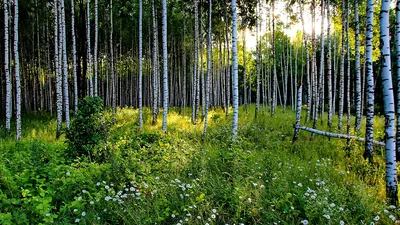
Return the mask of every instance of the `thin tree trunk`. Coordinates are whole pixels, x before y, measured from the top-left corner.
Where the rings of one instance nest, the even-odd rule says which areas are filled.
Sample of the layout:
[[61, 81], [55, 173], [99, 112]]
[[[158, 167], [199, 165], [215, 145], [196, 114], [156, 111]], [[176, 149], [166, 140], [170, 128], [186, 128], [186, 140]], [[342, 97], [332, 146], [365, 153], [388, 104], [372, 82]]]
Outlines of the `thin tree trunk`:
[[232, 78], [233, 96], [233, 110], [232, 131], [232, 140], [236, 140], [237, 131], [238, 125], [238, 110], [239, 102], [238, 77], [238, 64], [237, 43], [237, 17], [236, 4], [236, 0], [232, 0], [231, 7], [232, 5], [232, 52], [233, 56], [232, 58], [233, 74]]
[[396, 3], [396, 53], [397, 59], [396, 63], [397, 75], [397, 103], [396, 101], [397, 107], [396, 115], [397, 119], [397, 124], [396, 143], [397, 151], [396, 153], [397, 161], [400, 161], [400, 0], [397, 0]]
[[138, 89], [139, 113], [139, 127], [141, 132], [143, 129], [143, 114], [142, 103], [143, 105], [142, 94], [143, 90], [142, 89], [143, 85], [142, 82], [143, 77], [142, 76], [142, 72], [143, 68], [142, 61], [143, 56], [142, 55], [142, 0], [139, 0], [139, 74]]
[[113, 0], [110, 0], [110, 47], [111, 63], [110, 67], [111, 73], [111, 81], [112, 101], [112, 122], [115, 123], [116, 103], [116, 90], [115, 79], [114, 62], [114, 58], [113, 39]]
[[75, 27], [75, 1], [71, 1], [71, 22], [72, 46], [72, 56], [73, 56], [72, 60], [73, 60], [72, 64], [73, 70], [74, 90], [74, 107], [75, 113], [77, 112], [78, 108], [78, 81], [77, 74], [76, 55], [76, 46]]
[[210, 84], [210, 80], [212, 65], [211, 67], [212, 58], [211, 54], [212, 54], [212, 8], [212, 0], [209, 0], [209, 20], [208, 35], [208, 39], [207, 58], [207, 74], [205, 86], [205, 113], [204, 128], [203, 135], [206, 136], [208, 123], [208, 119], [209, 101]]
[[6, 82], [6, 104], [5, 109], [6, 107], [6, 135], [10, 135], [12, 109], [11, 104], [11, 98], [12, 94], [11, 92], [12, 86], [11, 82], [9, 59], [10, 56], [9, 51], [9, 7], [8, 9], [9, 4], [9, 0], [3, 0], [4, 16], [4, 57], [5, 63], [4, 63]]
[[62, 118], [62, 79], [60, 71], [59, 52], [59, 46], [58, 38], [59, 40], [58, 33], [59, 33], [58, 26], [58, 0], [54, 0], [54, 18], [55, 16], [54, 23], [54, 38], [55, 58], [55, 64], [56, 84], [57, 105], [57, 125], [56, 138], [58, 139], [61, 134]]
[[360, 130], [361, 120], [361, 113], [362, 115], [361, 106], [361, 93], [362, 95], [361, 88], [361, 81], [360, 60], [360, 53], [359, 44], [360, 46], [359, 39], [359, 27], [358, 6], [358, 0], [355, 0], [355, 22], [356, 26], [355, 35], [355, 59], [356, 79], [356, 117], [355, 130], [358, 131]]
[[94, 92], [94, 96], [98, 96], [98, 51], [97, 53], [98, 49], [98, 0], [95, 0], [95, 32], [94, 53], [94, 57], [93, 61], [94, 67], [94, 82], [93, 86]]
[[195, 124], [197, 119], [196, 116], [196, 112], [197, 104], [196, 106], [197, 92], [197, 76], [198, 56], [199, 37], [198, 26], [198, 7], [197, 0], [194, 0], [194, 12], [195, 22], [194, 27], [195, 25], [195, 31], [194, 52], [193, 71], [193, 85], [192, 104], [192, 123]]
[[331, 129], [332, 125], [332, 108], [333, 110], [332, 103], [332, 77], [331, 48], [331, 42], [330, 31], [331, 27], [330, 22], [330, 0], [327, 0], [327, 6], [326, 4], [327, 14], [327, 44], [328, 48], [327, 57], [327, 67], [328, 65], [327, 73], [328, 93], [328, 125]]
[[163, 0], [162, 3], [163, 14], [162, 25], [163, 45], [163, 85], [164, 89], [163, 110], [163, 118], [162, 129], [165, 134], [167, 131], [167, 125], [168, 105], [168, 65], [167, 40], [167, 4], [166, 0]]
[[19, 15], [18, 0], [14, 0], [14, 58], [15, 71], [16, 87], [16, 139], [19, 140], [21, 139], [21, 87], [20, 83], [19, 54], [19, 48], [18, 44], [19, 32], [18, 28], [19, 22], [18, 23]]
[[153, 117], [152, 124], [155, 125], [157, 121], [158, 109], [158, 103], [157, 105], [158, 97], [158, 90], [157, 83], [158, 75], [157, 68], [158, 64], [157, 57], [157, 30], [156, 21], [155, 4], [155, 0], [152, 0], [152, 8], [153, 36]]
[[62, 44], [63, 64], [63, 80], [64, 94], [64, 98], [65, 116], [66, 126], [68, 129], [70, 125], [69, 108], [69, 102], [68, 73], [67, 53], [66, 50], [66, 30], [65, 15], [64, 0], [61, 0], [61, 14], [62, 20], [61, 24], [62, 34]]
[[342, 37], [341, 56], [339, 80], [339, 95], [338, 99], [339, 99], [338, 122], [338, 129], [341, 130], [342, 126], [343, 111], [344, 99], [344, 72], [345, 52], [345, 46], [346, 42], [345, 35], [345, 26], [346, 22], [345, 17], [345, 4], [343, 0], [342, 5]]

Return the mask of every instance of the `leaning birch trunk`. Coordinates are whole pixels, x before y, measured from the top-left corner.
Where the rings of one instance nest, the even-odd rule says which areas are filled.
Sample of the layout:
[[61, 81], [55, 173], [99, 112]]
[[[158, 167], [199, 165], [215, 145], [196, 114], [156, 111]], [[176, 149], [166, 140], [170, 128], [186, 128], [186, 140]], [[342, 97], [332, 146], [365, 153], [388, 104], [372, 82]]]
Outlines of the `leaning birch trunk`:
[[355, 89], [356, 97], [356, 117], [355, 130], [358, 131], [360, 130], [361, 120], [361, 82], [360, 61], [360, 53], [359, 44], [360, 46], [359, 39], [359, 27], [358, 6], [358, 0], [355, 0], [355, 9], [354, 7], [355, 13], [355, 22], [356, 26], [355, 35], [355, 60], [356, 80], [356, 91]]
[[115, 123], [116, 105], [116, 89], [115, 80], [114, 61], [114, 55], [113, 50], [114, 52], [113, 45], [113, 4], [113, 0], [110, 0], [110, 47], [111, 63], [110, 67], [111, 73], [111, 81], [112, 101], [112, 122]]
[[98, 0], [95, 0], [95, 32], [94, 53], [94, 57], [93, 61], [94, 67], [94, 82], [93, 86], [94, 92], [94, 96], [98, 96]]
[[232, 140], [236, 140], [238, 125], [238, 112], [239, 100], [238, 79], [238, 63], [237, 42], [237, 17], [236, 0], [232, 0], [231, 7], [232, 5], [232, 60], [233, 74], [232, 78], [233, 96], [233, 105], [232, 103], [233, 109], [232, 131]]
[[327, 7], [327, 44], [328, 48], [327, 57], [327, 64], [328, 68], [327, 71], [328, 99], [328, 126], [332, 128], [332, 108], [333, 110], [332, 104], [333, 106], [332, 99], [332, 75], [331, 46], [331, 42], [330, 31], [331, 27], [330, 22], [330, 0], [327, 0], [326, 9]]
[[9, 3], [7, 2], [10, 0], [3, 0], [4, 16], [4, 53], [5, 51], [4, 57], [5, 63], [4, 63], [6, 82], [6, 134], [10, 136], [11, 120], [11, 114], [12, 116], [11, 109], [12, 111], [11, 104], [11, 96], [12, 90], [11, 79], [9, 67], [9, 36], [9, 16], [8, 7]]
[[162, 129], [165, 134], [167, 131], [167, 125], [168, 105], [168, 65], [167, 40], [167, 4], [166, 0], [163, 0], [162, 3], [163, 16], [162, 21], [163, 51], [163, 88], [164, 92], [163, 101], [163, 116]]
[[14, 58], [15, 73], [16, 85], [16, 139], [19, 140], [21, 139], [21, 90], [20, 79], [19, 58], [18, 42], [19, 34], [18, 27], [19, 21], [18, 23], [19, 15], [18, 0], [14, 0]]
[[211, 60], [212, 48], [212, 33], [211, 35], [212, 29], [212, 0], [209, 0], [209, 21], [208, 36], [208, 40], [207, 59], [207, 76], [205, 82], [205, 113], [204, 128], [203, 135], [206, 136], [208, 123], [208, 119], [209, 101], [210, 84], [211, 68], [211, 64], [212, 58]]
[[396, 64], [397, 68], [397, 103], [396, 101], [397, 109], [396, 114], [397, 120], [397, 124], [396, 143], [397, 151], [396, 156], [398, 162], [400, 159], [400, 0], [397, 0], [396, 5], [396, 50], [397, 60]]
[[67, 53], [66, 50], [66, 29], [64, 0], [61, 0], [61, 12], [62, 20], [61, 24], [62, 32], [62, 44], [63, 64], [63, 82], [64, 94], [64, 98], [65, 116], [66, 126], [68, 129], [70, 125], [69, 108], [69, 102], [68, 73]]
[[[341, 139], [354, 140], [362, 142], [366, 142], [367, 141], [363, 138], [360, 138], [356, 136], [353, 136], [345, 134], [339, 134], [323, 131], [307, 127], [303, 126], [297, 126], [295, 128], [316, 134], [329, 137], [337, 138]], [[379, 146], [385, 146], [385, 143], [374, 140], [372, 140], [372, 143]]]
[[141, 132], [143, 129], [143, 118], [142, 99], [142, 91], [143, 93], [142, 86], [142, 62], [142, 18], [142, 0], [139, 0], [139, 70], [138, 91], [139, 111], [139, 127]]
[[293, 142], [297, 140], [298, 138], [299, 129], [298, 128], [300, 125], [301, 116], [302, 98], [302, 86], [300, 85], [298, 89], [297, 96], [297, 100], [296, 117], [296, 122], [294, 126], [294, 135], [292, 140]]
[[338, 129], [341, 130], [342, 126], [344, 102], [344, 72], [345, 52], [345, 43], [346, 45], [345, 36], [345, 22], [346, 24], [345, 17], [345, 9], [344, 0], [342, 3], [342, 38], [341, 55], [340, 60], [341, 58], [340, 65], [339, 84], [339, 94], [338, 98], [339, 102], [338, 117]]
[[75, 1], [71, 1], [71, 22], [72, 46], [72, 60], [73, 60], [72, 64], [73, 70], [74, 90], [74, 107], [75, 113], [77, 112], [78, 108], [78, 81], [77, 74], [76, 55], [76, 46], [75, 27]]
[[192, 105], [192, 123], [195, 124], [196, 122], [196, 112], [197, 86], [197, 70], [198, 62], [197, 64], [198, 58], [198, 45], [199, 47], [198, 41], [199, 37], [198, 26], [198, 9], [197, 0], [194, 0], [194, 9], [195, 25], [194, 23], [195, 28], [195, 32], [194, 49], [194, 53], [193, 72], [193, 86]]
[[155, 125], [157, 121], [158, 109], [157, 98], [158, 100], [158, 89], [157, 85], [158, 73], [157, 68], [158, 64], [157, 57], [157, 32], [155, 8], [155, 0], [152, 0], [152, 8], [153, 36], [153, 117], [152, 124]]
[[55, 65], [56, 87], [56, 91], [57, 119], [57, 123], [56, 138], [58, 139], [61, 134], [62, 120], [62, 80], [60, 70], [59, 56], [58, 35], [59, 31], [58, 30], [58, 1], [54, 0], [54, 18], [55, 16], [54, 23], [54, 39], [55, 61]]
[[385, 122], [385, 137], [386, 145], [385, 149], [386, 159], [386, 195], [392, 205], [397, 205], [398, 201], [398, 195], [396, 167], [396, 153], [395, 130], [395, 114], [393, 90], [392, 84], [390, 50], [389, 25], [390, 0], [382, 0], [380, 15], [380, 39], [381, 61], [382, 65], [381, 67], [382, 83], [384, 100]]
[[87, 24], [86, 30], [87, 28], [87, 52], [88, 66], [89, 84], [89, 95], [92, 96], [93, 96], [93, 82], [92, 65], [91, 46], [91, 40], [90, 35], [91, 37], [90, 26], [90, 0], [87, 0], [87, 22], [86, 26]]

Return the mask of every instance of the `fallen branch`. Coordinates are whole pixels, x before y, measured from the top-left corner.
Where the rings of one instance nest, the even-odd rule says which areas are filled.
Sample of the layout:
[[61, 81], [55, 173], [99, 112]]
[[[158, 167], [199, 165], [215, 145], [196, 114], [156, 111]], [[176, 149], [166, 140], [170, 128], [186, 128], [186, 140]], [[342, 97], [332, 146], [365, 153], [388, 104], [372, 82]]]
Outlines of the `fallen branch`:
[[[331, 137], [342, 139], [350, 139], [362, 142], [365, 142], [365, 138], [359, 138], [359, 137], [342, 134], [337, 134], [324, 131], [322, 131], [315, 129], [303, 126], [298, 126], [294, 125], [294, 128], [310, 132], [316, 134]], [[374, 140], [373, 139], [373, 144], [381, 146], [385, 146], [385, 143]]]

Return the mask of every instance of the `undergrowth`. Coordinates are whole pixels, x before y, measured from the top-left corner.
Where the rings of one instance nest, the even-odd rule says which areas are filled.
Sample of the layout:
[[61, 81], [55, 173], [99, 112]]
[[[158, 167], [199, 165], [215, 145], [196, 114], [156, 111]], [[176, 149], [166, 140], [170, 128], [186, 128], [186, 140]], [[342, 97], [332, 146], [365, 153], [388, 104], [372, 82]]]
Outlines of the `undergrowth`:
[[[8, 136], [0, 140], [0, 224], [372, 224], [393, 224], [400, 215], [396, 207], [386, 205], [385, 200], [385, 177], [384, 148], [375, 147], [374, 163], [370, 164], [362, 158], [363, 144], [352, 142], [348, 151], [346, 141], [317, 136], [310, 141], [311, 134], [301, 131], [297, 142], [291, 143], [295, 114], [288, 109], [284, 114], [280, 108], [272, 118], [268, 111], [254, 119], [254, 107], [250, 107], [249, 114], [240, 111], [238, 142], [232, 142], [230, 138], [231, 120], [222, 110], [211, 111], [207, 137], [202, 137], [202, 122], [191, 125], [189, 108], [184, 116], [178, 109], [169, 113], [168, 134], [161, 133], [161, 117], [155, 126], [151, 125], [150, 109], [144, 109], [144, 132], [139, 132], [137, 124], [138, 110], [130, 108], [117, 109], [116, 124], [110, 127], [110, 133], [104, 145], [110, 155], [105, 162], [92, 161], [83, 155], [74, 159], [69, 156], [64, 136], [55, 141], [55, 120], [47, 115], [28, 115], [24, 120], [23, 139], [18, 143]], [[383, 140], [383, 118], [376, 117], [375, 139]], [[330, 130], [325, 126], [319, 124], [319, 129]]]

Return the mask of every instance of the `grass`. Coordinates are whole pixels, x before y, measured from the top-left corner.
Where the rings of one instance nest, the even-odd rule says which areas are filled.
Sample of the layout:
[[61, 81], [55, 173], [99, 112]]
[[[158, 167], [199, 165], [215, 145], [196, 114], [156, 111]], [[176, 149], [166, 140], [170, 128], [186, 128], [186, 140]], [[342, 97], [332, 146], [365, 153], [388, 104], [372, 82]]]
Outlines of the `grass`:
[[[92, 162], [86, 158], [70, 159], [65, 156], [66, 147], [64, 136], [55, 141], [55, 119], [47, 115], [27, 115], [23, 117], [23, 138], [19, 143], [9, 136], [0, 138], [0, 224], [198, 224], [372, 224], [393, 224], [400, 215], [396, 207], [386, 205], [385, 200], [385, 176], [384, 149], [376, 146], [374, 154], [375, 159], [372, 165], [362, 158], [363, 143], [350, 142], [350, 151], [346, 147], [346, 141], [317, 136], [311, 141], [309, 133], [301, 131], [297, 142], [291, 143], [295, 114], [288, 109], [285, 114], [280, 107], [272, 118], [268, 112], [254, 120], [254, 105], [247, 114], [240, 108], [238, 142], [232, 142], [230, 138], [231, 120], [221, 109], [210, 111], [209, 127], [207, 137], [202, 136], [203, 124], [199, 121], [195, 126], [190, 123], [190, 110], [186, 109], [186, 115], [179, 114], [179, 109], [171, 109], [168, 118], [168, 134], [161, 133], [161, 111], [156, 125], [152, 126], [150, 109], [144, 109], [144, 131], [139, 132], [137, 122], [138, 110], [130, 108], [117, 109], [116, 124], [112, 126], [109, 138], [105, 146], [110, 155], [106, 163]], [[383, 140], [383, 118], [376, 117], [375, 139]], [[319, 124], [319, 129], [328, 130], [326, 126]], [[4, 127], [0, 127], [0, 133], [4, 134]]]

